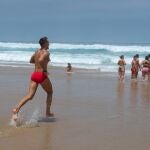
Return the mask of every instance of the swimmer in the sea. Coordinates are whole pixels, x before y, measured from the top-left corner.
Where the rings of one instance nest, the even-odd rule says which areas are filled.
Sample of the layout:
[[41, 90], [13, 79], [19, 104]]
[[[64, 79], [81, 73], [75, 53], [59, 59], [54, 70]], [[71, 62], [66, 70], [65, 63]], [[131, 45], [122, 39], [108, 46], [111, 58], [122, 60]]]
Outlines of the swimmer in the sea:
[[71, 63], [68, 63], [67, 69], [67, 73], [72, 73], [73, 72]]

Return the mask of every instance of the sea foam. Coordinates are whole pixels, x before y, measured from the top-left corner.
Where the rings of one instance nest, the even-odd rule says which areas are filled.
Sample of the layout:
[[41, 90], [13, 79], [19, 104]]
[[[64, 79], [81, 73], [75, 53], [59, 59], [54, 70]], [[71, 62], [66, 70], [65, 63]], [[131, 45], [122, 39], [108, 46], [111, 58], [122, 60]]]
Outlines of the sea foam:
[[[69, 49], [67, 50], [72, 49], [85, 49], [96, 50], [100, 50], [102, 49], [114, 52], [128, 52], [132, 51], [137, 52], [150, 52], [150, 46], [131, 45], [115, 45], [99, 44], [75, 44], [59, 43], [51, 43], [51, 48], [54, 49], [66, 49], [64, 50]], [[18, 43], [4, 42], [0, 42], [0, 47], [7, 48], [22, 48], [26, 49], [33, 48], [31, 49], [35, 48], [38, 48], [39, 46], [39, 44], [31, 43]]]
[[27, 128], [38, 127], [39, 126], [39, 122], [38, 121], [40, 117], [39, 111], [40, 110], [36, 109], [31, 116], [32, 117], [29, 117], [26, 121], [22, 115], [18, 115], [18, 117], [16, 121], [15, 121], [12, 119], [10, 120], [9, 125], [15, 127], [23, 127]]
[[[117, 63], [120, 55], [124, 55], [127, 65], [127, 69], [129, 72], [132, 59], [135, 54], [140, 54], [140, 60], [143, 60], [145, 56], [149, 54], [150, 52], [150, 46], [146, 45], [119, 45], [97, 44], [77, 44], [57, 43], [51, 43], [50, 45], [50, 49], [51, 65], [56, 66], [61, 66], [65, 67], [69, 61], [71, 63], [73, 67], [79, 68], [94, 69], [98, 69], [102, 71], [115, 72], [117, 71]], [[24, 65], [29, 64], [29, 61], [31, 56], [39, 46], [39, 44], [31, 43], [16, 43], [4, 42], [0, 42], [0, 65], [15, 65], [19, 64]]]

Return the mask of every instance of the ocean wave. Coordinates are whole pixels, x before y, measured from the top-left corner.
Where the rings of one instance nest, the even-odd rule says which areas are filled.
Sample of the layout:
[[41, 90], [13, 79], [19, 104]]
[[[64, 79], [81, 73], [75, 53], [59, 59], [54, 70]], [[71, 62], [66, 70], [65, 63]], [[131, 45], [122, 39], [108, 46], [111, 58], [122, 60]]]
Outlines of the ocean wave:
[[113, 45], [97, 44], [86, 45], [80, 44], [62, 44], [54, 43], [52, 46], [52, 48], [57, 49], [83, 49], [98, 50], [105, 50], [115, 52], [132, 52], [130, 51], [137, 52], [150, 52], [150, 46], [135, 46], [137, 45], [129, 46], [123, 46]]
[[39, 47], [38, 44], [28, 43], [18, 43], [4, 42], [0, 42], [0, 47], [5, 48], [24, 48], [24, 49], [28, 48], [26, 49], [31, 48], [38, 48]]
[[28, 62], [29, 61], [32, 54], [32, 52], [20, 52], [22, 51], [18, 52], [14, 51], [16, 52], [10, 52], [0, 53], [0, 61], [7, 61], [22, 62]]
[[[150, 53], [150, 46], [127, 45], [113, 45], [97, 44], [73, 44], [57, 43], [52, 43], [51, 46], [52, 49], [57, 49], [61, 50], [65, 49], [66, 50], [78, 49], [93, 50], [105, 50], [115, 52], [134, 52], [138, 53], [143, 52], [141, 53], [146, 52]], [[39, 44], [29, 43], [16, 43], [4, 42], [0, 42], [0, 47], [3, 48], [18, 48], [29, 49], [29, 48], [33, 49], [33, 48], [35, 49], [39, 47]]]
[[[127, 64], [127, 69], [130, 70], [132, 58], [136, 53], [140, 53], [140, 61], [144, 59], [144, 56], [150, 53], [150, 46], [137, 46], [139, 45], [133, 46], [130, 45], [128, 46], [111, 45], [97, 44], [86, 45], [84, 44], [70, 44], [56, 43], [52, 43], [50, 47], [52, 48], [51, 55], [51, 65], [57, 66], [61, 66], [65, 67], [69, 61], [71, 63], [73, 67], [79, 68], [94, 69], [99, 69], [102, 71], [114, 71], [112, 72], [117, 71], [117, 64], [119, 57], [119, 55], [124, 54], [125, 56], [125, 60]], [[30, 43], [12, 43], [0, 42], [0, 65], [11, 65], [11, 66], [19, 64], [24, 65], [28, 65], [31, 56], [34, 52], [39, 46], [38, 44]]]

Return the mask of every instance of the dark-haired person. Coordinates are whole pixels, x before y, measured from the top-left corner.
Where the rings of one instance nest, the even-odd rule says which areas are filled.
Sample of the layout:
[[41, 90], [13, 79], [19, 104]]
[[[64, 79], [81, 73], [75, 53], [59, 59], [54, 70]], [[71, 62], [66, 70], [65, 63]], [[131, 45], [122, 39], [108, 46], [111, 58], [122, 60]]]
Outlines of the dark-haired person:
[[52, 85], [48, 77], [47, 67], [48, 63], [50, 60], [49, 55], [50, 55], [48, 51], [49, 47], [49, 42], [47, 37], [44, 37], [39, 40], [39, 45], [40, 43], [41, 48], [35, 51], [35, 52], [32, 56], [30, 60], [30, 64], [31, 63], [35, 65], [34, 71], [31, 76], [31, 79], [29, 87], [29, 91], [27, 95], [21, 99], [21, 100], [17, 106], [13, 109], [12, 113], [12, 119], [16, 121], [18, 117], [18, 114], [22, 106], [28, 102], [30, 100], [32, 100], [35, 94], [39, 84], [41, 85], [44, 90], [47, 94], [46, 109], [46, 116], [48, 117], [53, 116], [53, 115], [50, 110], [51, 105], [52, 101], [52, 96], [53, 92]]
[[142, 76], [144, 81], [145, 79], [145, 77], [148, 76], [149, 81], [150, 79], [149, 80], [150, 76], [150, 64], [149, 57], [147, 56], [145, 56], [145, 60], [143, 60], [141, 64], [142, 68]]
[[136, 79], [137, 71], [136, 58], [136, 56], [134, 56], [131, 64], [131, 79]]
[[139, 54], [137, 54], [135, 55], [136, 59], [136, 75], [135, 77], [137, 80], [139, 71], [141, 68], [141, 67], [139, 59]]
[[67, 68], [67, 73], [71, 73], [72, 71], [72, 67], [71, 63], [68, 63]]
[[125, 56], [121, 55], [119, 61], [118, 60], [118, 65], [119, 67], [118, 68], [119, 80], [122, 81], [124, 80], [125, 72], [125, 67], [126, 63], [124, 59], [124, 57]]

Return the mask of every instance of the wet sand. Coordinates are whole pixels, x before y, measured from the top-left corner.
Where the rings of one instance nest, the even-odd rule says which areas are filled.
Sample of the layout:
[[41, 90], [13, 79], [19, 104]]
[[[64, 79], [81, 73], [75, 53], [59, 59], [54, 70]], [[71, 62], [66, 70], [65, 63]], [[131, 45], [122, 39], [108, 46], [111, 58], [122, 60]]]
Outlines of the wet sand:
[[9, 125], [12, 109], [23, 95], [24, 96], [28, 89], [29, 78], [32, 68], [28, 68], [0, 67], [0, 150], [31, 150], [89, 150], [149, 150], [150, 144], [150, 83], [138, 82], [131, 82], [130, 77], [126, 77], [126, 81], [124, 83], [120, 83], [117, 81], [116, 74], [108, 73], [102, 73], [77, 70], [72, 74], [68, 75], [65, 73], [63, 69], [51, 69], [50, 76], [54, 89], [54, 93], [52, 109], [55, 114], [55, 118], [51, 119], [44, 119], [45, 111], [45, 103], [46, 95], [42, 90], [40, 86], [35, 97], [35, 98], [24, 107], [21, 112], [21, 113], [27, 121], [38, 111], [37, 115], [44, 117], [38, 122], [38, 126], [32, 127], [20, 127], [16, 128]]

